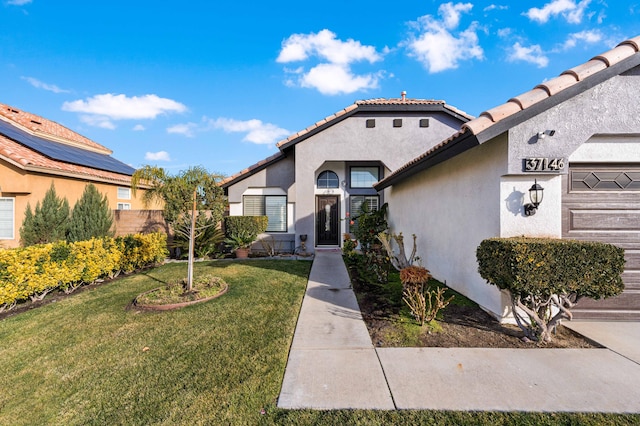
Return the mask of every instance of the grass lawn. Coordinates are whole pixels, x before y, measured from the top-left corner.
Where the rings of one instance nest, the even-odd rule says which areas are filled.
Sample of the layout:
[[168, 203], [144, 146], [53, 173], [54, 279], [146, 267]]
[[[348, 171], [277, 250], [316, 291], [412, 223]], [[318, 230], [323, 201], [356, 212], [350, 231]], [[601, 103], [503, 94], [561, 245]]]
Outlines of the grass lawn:
[[223, 278], [229, 285], [229, 291], [218, 299], [176, 311], [139, 313], [124, 309], [135, 296], [168, 280], [181, 278], [186, 272], [186, 264], [171, 264], [110, 283], [57, 302], [0, 321], [0, 425], [87, 425], [210, 424], [215, 425], [292, 424], [348, 424], [377, 425], [400, 424], [530, 424], [639, 424], [640, 416], [575, 414], [481, 413], [424, 411], [375, 411], [341, 410], [337, 411], [281, 410], [275, 407], [299, 309], [311, 264], [303, 261], [262, 261], [196, 263], [196, 274], [212, 273]]

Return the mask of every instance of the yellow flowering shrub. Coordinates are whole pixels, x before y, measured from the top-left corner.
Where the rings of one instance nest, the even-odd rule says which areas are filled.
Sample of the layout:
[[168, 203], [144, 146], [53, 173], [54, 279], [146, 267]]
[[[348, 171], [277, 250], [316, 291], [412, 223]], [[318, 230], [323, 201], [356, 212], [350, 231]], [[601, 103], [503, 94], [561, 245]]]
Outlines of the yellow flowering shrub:
[[161, 261], [167, 256], [166, 235], [161, 233], [153, 234], [138, 234], [115, 239], [111, 238], [94, 239], [74, 243], [60, 242], [13, 249], [0, 249], [0, 312], [6, 309], [11, 309], [17, 302], [30, 298], [34, 300], [42, 298], [49, 292], [58, 288], [66, 292], [71, 292], [80, 285], [92, 283], [102, 277], [115, 277], [121, 270], [129, 272]]

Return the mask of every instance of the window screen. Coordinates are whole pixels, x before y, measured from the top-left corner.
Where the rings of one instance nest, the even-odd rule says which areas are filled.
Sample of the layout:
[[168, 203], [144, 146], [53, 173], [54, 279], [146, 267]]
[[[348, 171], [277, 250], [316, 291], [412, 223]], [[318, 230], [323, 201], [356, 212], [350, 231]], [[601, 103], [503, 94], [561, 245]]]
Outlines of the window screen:
[[118, 187], [117, 192], [117, 198], [120, 199], [128, 200], [131, 199], [131, 192], [130, 188]]
[[351, 167], [350, 176], [350, 186], [353, 188], [371, 188], [379, 179], [379, 168], [374, 166], [372, 167]]
[[374, 211], [379, 209], [379, 196], [350, 196], [350, 217], [354, 219], [355, 224], [350, 226], [350, 231], [353, 232], [357, 229], [358, 218], [363, 212], [363, 206], [366, 206], [367, 211]]
[[15, 198], [0, 198], [0, 239], [14, 239], [14, 208]]
[[266, 215], [268, 218], [268, 223], [267, 232], [287, 232], [287, 196], [281, 196], [247, 195], [243, 197], [243, 214], [246, 216], [261, 216]]

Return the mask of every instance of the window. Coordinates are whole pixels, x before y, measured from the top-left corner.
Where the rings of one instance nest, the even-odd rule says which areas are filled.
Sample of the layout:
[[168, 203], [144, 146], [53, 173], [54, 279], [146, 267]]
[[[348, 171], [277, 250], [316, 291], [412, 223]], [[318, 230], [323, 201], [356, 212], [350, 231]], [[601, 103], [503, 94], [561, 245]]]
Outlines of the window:
[[15, 198], [0, 198], [0, 239], [14, 239], [14, 210]]
[[379, 179], [379, 167], [375, 166], [370, 166], [368, 167], [351, 167], [350, 172], [350, 186], [353, 188], [371, 188]]
[[282, 195], [245, 195], [243, 198], [243, 214], [246, 216], [259, 216], [266, 215], [268, 218], [267, 232], [287, 232], [287, 197]]
[[130, 188], [118, 187], [117, 192], [117, 198], [120, 199], [128, 200], [131, 199], [131, 192]]
[[322, 171], [318, 177], [317, 182], [317, 188], [339, 188], [339, 179], [336, 173], [332, 171]]
[[131, 210], [131, 204], [129, 203], [119, 203], [121, 202], [117, 203], [117, 210]]
[[375, 196], [350, 196], [350, 216], [355, 222], [355, 224], [350, 226], [350, 231], [354, 232], [357, 227], [358, 220], [357, 219], [363, 212], [363, 206], [366, 206], [367, 211], [373, 211], [378, 210], [379, 206], [379, 198], [376, 194]]

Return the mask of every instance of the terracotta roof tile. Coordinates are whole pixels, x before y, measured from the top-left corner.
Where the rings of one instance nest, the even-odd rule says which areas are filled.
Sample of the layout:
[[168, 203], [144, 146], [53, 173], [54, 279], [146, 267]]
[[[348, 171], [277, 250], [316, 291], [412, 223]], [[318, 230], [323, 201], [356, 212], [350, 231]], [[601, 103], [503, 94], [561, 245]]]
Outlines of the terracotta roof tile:
[[522, 109], [518, 103], [510, 101], [506, 103], [492, 109], [486, 111], [482, 113], [482, 116], [488, 117], [492, 122], [496, 122], [501, 120], [513, 114], [522, 110]]
[[547, 98], [549, 94], [544, 90], [535, 88], [531, 90], [515, 97], [510, 99], [509, 102], [517, 103], [521, 109], [525, 109], [540, 101]]
[[597, 59], [592, 59], [592, 60], [563, 72], [562, 74], [569, 74], [573, 75], [576, 79], [580, 81], [594, 74], [607, 68], [606, 63], [601, 60]]
[[20, 127], [34, 134], [45, 137], [49, 136], [60, 142], [66, 142], [72, 145], [91, 149], [109, 155], [113, 152], [105, 147], [65, 127], [55, 122], [28, 112], [19, 110], [20, 109], [4, 104], [0, 103], [0, 115], [10, 121], [16, 124]]
[[554, 78], [540, 84], [535, 87], [545, 90], [550, 97], [569, 87], [577, 83], [578, 81], [575, 75], [569, 74], [562, 74], [559, 76]]
[[623, 42], [613, 49], [606, 52], [593, 58], [598, 59], [603, 61], [609, 67], [617, 63], [638, 52], [637, 44], [636, 42], [626, 43]]
[[467, 129], [473, 133], [473, 134], [477, 134], [494, 124], [494, 122], [488, 116], [481, 115], [481, 116], [462, 125], [462, 129]]
[[54, 173], [69, 173], [90, 178], [97, 178], [112, 181], [126, 183], [130, 183], [130, 176], [96, 169], [84, 166], [75, 165], [51, 159], [12, 140], [0, 134], [0, 155], [1, 155], [17, 164], [20, 164], [26, 168], [32, 167], [46, 169]]

